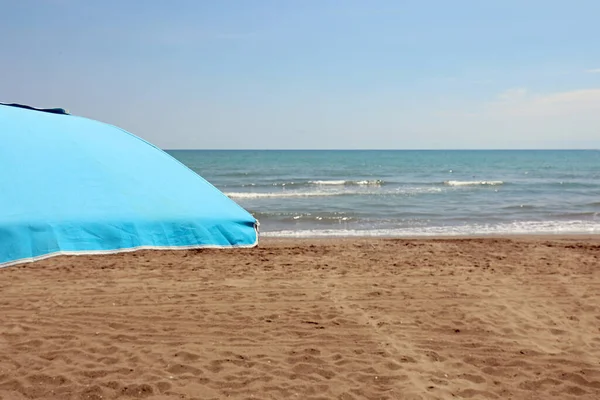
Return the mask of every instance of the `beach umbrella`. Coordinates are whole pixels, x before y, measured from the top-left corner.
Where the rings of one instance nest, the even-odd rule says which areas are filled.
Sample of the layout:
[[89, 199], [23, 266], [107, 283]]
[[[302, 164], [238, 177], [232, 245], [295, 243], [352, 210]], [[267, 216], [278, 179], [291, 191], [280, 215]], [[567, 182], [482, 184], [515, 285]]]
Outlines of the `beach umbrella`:
[[143, 249], [186, 249], [212, 247], [253, 247], [258, 242], [257, 221], [249, 213], [197, 174], [169, 155], [151, 144], [117, 127], [93, 120], [71, 115], [61, 109], [37, 109], [20, 105], [0, 104], [0, 267], [61, 254], [100, 254]]

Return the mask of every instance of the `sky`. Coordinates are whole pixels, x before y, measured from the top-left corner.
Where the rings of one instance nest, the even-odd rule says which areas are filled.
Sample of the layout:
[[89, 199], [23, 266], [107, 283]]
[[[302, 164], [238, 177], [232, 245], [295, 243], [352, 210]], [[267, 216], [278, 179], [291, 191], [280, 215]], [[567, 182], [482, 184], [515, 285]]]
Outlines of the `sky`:
[[165, 149], [463, 149], [600, 148], [600, 2], [596, 0], [452, 0], [363, 0], [174, 0], [166, 1], [103, 0], [0, 0], [0, 102], [15, 102], [41, 107], [63, 107], [75, 114], [117, 125]]

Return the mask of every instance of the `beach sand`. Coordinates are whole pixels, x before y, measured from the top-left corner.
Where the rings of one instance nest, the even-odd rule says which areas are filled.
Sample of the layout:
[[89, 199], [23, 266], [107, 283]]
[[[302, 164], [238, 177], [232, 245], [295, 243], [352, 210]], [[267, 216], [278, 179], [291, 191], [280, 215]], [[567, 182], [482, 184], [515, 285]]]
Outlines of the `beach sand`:
[[254, 249], [185, 251], [147, 251], [105, 256], [58, 257], [34, 263], [0, 269], [0, 399], [342, 399], [543, 399], [600, 398], [600, 237], [522, 237], [524, 238], [264, 240]]

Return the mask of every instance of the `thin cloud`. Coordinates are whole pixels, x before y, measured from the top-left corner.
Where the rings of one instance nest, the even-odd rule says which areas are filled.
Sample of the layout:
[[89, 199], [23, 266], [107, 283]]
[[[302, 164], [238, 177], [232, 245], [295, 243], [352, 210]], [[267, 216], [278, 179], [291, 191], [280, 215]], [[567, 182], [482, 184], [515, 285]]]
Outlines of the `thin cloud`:
[[522, 88], [508, 90], [499, 94], [495, 100], [485, 105], [484, 110], [485, 114], [500, 116], [546, 117], [561, 116], [572, 116], [585, 114], [591, 112], [595, 112], [600, 106], [600, 88], [593, 88], [543, 94], [532, 93]]
[[589, 69], [585, 71], [588, 73], [600, 73], [600, 68], [597, 68], [593, 69]]
[[600, 87], [575, 90], [545, 93], [539, 93], [523, 88], [513, 88], [498, 93], [486, 102], [481, 102], [446, 112], [437, 114], [432, 120], [437, 122], [437, 126], [428, 126], [429, 131], [442, 132], [455, 138], [454, 146], [476, 147], [517, 148], [598, 148], [598, 126], [600, 126], [600, 115], [597, 111], [600, 107]]
[[483, 103], [473, 104], [469, 107], [441, 110], [433, 112], [438, 117], [479, 118], [491, 118], [503, 120], [516, 117], [525, 118], [544, 118], [548, 119], [566, 117], [592, 116], [596, 119], [600, 117], [597, 111], [600, 107], [600, 88], [592, 88], [550, 93], [536, 93], [522, 87], [508, 89], [496, 94], [493, 99]]

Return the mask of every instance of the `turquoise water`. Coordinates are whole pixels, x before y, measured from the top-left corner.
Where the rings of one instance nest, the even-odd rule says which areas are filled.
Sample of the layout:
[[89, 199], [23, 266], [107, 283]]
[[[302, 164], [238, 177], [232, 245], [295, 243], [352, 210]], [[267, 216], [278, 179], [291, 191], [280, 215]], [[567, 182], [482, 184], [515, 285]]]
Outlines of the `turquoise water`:
[[201, 175], [258, 218], [263, 236], [299, 237], [334, 236], [389, 236], [580, 233], [600, 233], [600, 151], [297, 151], [168, 151], [174, 156]]

